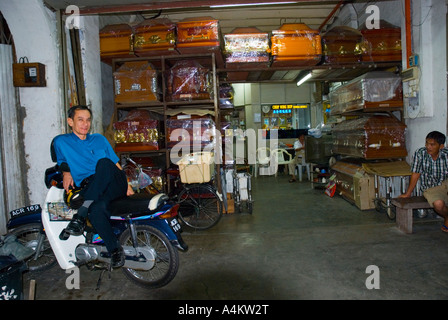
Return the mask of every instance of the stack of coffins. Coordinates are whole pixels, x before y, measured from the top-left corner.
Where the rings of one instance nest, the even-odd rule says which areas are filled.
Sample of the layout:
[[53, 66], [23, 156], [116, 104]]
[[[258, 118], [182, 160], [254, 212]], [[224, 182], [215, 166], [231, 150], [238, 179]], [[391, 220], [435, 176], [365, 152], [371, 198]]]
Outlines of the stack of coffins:
[[133, 32], [132, 27], [127, 24], [117, 24], [113, 25], [109, 25], [100, 30], [100, 57], [103, 62], [111, 64], [112, 59], [121, 58], [128, 58], [135, 57], [134, 53], [133, 44]]
[[204, 67], [194, 60], [180, 60], [169, 70], [169, 74], [167, 78], [167, 92], [168, 98], [172, 101], [186, 101], [210, 99], [212, 98], [212, 87], [210, 74], [210, 70]]
[[375, 62], [390, 61], [402, 61], [401, 32], [401, 28], [395, 26], [383, 20], [380, 20], [380, 28], [376, 29], [372, 28], [368, 29], [365, 24], [361, 26], [360, 30], [364, 38], [364, 44], [362, 57], [362, 61], [371, 61]]
[[149, 62], [145, 61], [129, 61], [124, 63], [114, 72], [115, 102], [121, 104], [126, 104], [159, 101], [157, 72]]
[[149, 111], [145, 110], [133, 110], [121, 121], [115, 122], [113, 125], [114, 129], [115, 151], [120, 152], [151, 150], [159, 150], [159, 140], [160, 134], [159, 121], [151, 119]]
[[405, 133], [406, 125], [393, 116], [385, 115], [374, 115], [370, 116], [365, 116], [355, 119], [343, 121], [333, 128], [333, 142], [332, 153], [362, 158], [367, 160], [382, 159], [392, 159], [403, 158], [407, 156], [405, 140]]
[[318, 30], [311, 30], [306, 24], [300, 23], [295, 24], [284, 24], [277, 30], [273, 30], [271, 39], [273, 62], [272, 67], [288, 66], [310, 66], [318, 64], [321, 60], [322, 54], [321, 37]]
[[236, 67], [241, 66], [241, 63], [250, 63], [254, 66], [268, 66], [270, 59], [270, 54], [269, 38], [268, 34], [254, 27], [249, 27], [247, 28], [236, 28], [231, 33], [224, 36], [226, 59], [226, 66], [231, 68], [234, 63]]
[[362, 53], [363, 37], [361, 32], [355, 29], [345, 26], [338, 26], [332, 28], [322, 36], [322, 40], [324, 59], [324, 64], [344, 64], [359, 63], [362, 59]]
[[330, 115], [335, 115], [347, 112], [362, 110], [369, 111], [388, 111], [403, 107], [402, 81], [401, 77], [390, 72], [380, 71], [369, 72], [350, 81], [344, 85], [339, 87], [330, 93], [331, 108]]
[[176, 24], [170, 20], [165, 18], [157, 19], [146, 20], [134, 27], [134, 51], [137, 56], [152, 56], [163, 55], [178, 54], [175, 50], [176, 38]]

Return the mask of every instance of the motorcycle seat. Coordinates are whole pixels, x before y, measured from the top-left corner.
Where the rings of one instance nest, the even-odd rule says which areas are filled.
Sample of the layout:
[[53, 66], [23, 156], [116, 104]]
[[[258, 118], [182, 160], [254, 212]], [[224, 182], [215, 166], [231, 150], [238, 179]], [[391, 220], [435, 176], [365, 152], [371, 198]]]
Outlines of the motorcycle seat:
[[156, 212], [158, 208], [165, 204], [168, 198], [165, 194], [161, 194], [153, 195], [145, 193], [139, 193], [128, 197], [122, 198], [112, 201], [110, 205], [111, 215], [114, 216], [125, 216], [129, 215], [134, 216], [139, 216], [145, 214], [147, 215]]

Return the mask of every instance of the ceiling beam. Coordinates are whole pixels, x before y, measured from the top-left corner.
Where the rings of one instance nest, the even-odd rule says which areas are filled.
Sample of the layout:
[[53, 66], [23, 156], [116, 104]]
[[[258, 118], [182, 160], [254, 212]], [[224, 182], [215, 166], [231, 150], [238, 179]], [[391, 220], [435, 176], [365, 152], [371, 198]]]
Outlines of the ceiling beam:
[[[92, 6], [80, 8], [80, 14], [83, 15], [109, 14], [118, 13], [125, 13], [151, 11], [180, 9], [203, 8], [209, 8], [210, 6], [223, 5], [242, 5], [246, 4], [249, 5], [257, 3], [264, 3], [269, 4], [278, 3], [278, 5], [290, 0], [229, 0], [225, 1], [221, 0], [196, 0], [194, 1], [181, 1], [159, 2], [155, 2], [142, 4], [115, 5], [98, 7]], [[332, 2], [336, 3], [339, 0], [292, 0], [291, 4], [305, 3], [309, 4], [316, 3], [325, 3], [327, 4]]]

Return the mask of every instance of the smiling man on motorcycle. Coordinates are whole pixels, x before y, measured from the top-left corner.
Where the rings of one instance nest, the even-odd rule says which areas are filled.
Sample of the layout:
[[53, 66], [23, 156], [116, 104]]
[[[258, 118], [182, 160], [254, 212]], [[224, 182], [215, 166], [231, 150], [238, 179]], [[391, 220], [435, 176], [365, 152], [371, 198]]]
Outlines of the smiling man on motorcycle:
[[[119, 159], [105, 137], [100, 134], [89, 134], [93, 112], [86, 106], [74, 106], [69, 109], [67, 122], [72, 129], [72, 133], [64, 134], [55, 137], [53, 144], [59, 167], [63, 174], [63, 186], [70, 198], [70, 208], [78, 210], [65, 230], [69, 235], [78, 236], [83, 234], [87, 217], [103, 240], [108, 251], [111, 255], [111, 266], [115, 268], [123, 266], [125, 259], [123, 250], [111, 228], [109, 221], [111, 214], [108, 207], [110, 202], [116, 199], [134, 194], [132, 188], [128, 185], [126, 176], [119, 163]], [[72, 189], [76, 187], [82, 187], [81, 191], [73, 193]]]

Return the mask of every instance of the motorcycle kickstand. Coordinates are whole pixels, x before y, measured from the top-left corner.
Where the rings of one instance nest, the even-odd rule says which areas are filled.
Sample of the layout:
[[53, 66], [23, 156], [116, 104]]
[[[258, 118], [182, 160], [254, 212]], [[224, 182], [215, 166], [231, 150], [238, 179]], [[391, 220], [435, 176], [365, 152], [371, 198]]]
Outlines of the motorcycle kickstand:
[[103, 269], [100, 274], [99, 278], [97, 282], [97, 285], [95, 290], [98, 291], [100, 290], [100, 288], [102, 281], [103, 276], [105, 272], [108, 272], [108, 280], [110, 281], [112, 278], [112, 270], [111, 265], [108, 265], [108, 267]]

